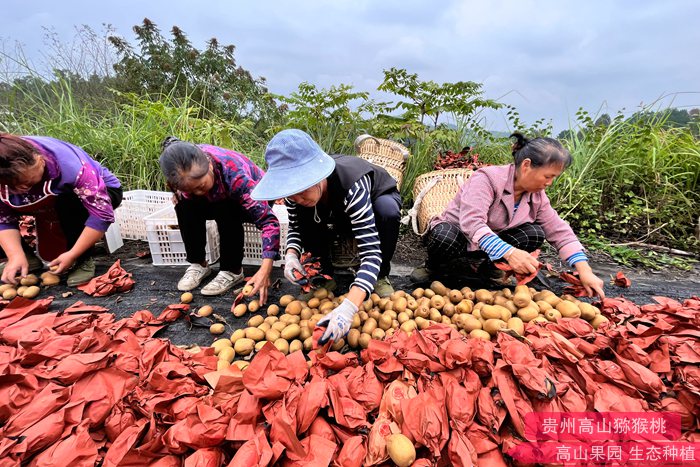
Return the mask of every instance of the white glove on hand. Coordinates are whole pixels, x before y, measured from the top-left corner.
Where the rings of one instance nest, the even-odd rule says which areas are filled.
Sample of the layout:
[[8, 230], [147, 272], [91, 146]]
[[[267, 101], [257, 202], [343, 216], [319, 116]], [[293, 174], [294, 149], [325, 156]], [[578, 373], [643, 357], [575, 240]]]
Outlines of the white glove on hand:
[[293, 272], [294, 270], [298, 270], [303, 276], [305, 274], [305, 270], [301, 264], [299, 258], [296, 254], [292, 252], [287, 252], [285, 256], [284, 275], [286, 279], [297, 285], [298, 281]]
[[319, 340], [319, 344], [323, 345], [329, 340], [335, 341], [344, 337], [349, 331], [351, 327], [353, 318], [358, 311], [358, 307], [348, 299], [346, 298], [333, 311], [322, 318], [318, 321], [317, 325], [328, 327]]

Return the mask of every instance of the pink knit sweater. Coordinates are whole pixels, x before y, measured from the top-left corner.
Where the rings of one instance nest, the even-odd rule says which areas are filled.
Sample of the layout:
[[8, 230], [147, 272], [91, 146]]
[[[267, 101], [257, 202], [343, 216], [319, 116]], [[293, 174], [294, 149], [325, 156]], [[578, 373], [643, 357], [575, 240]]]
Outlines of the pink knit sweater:
[[431, 227], [441, 222], [448, 222], [459, 226], [461, 230], [469, 238], [469, 251], [480, 249], [477, 242], [485, 235], [498, 233], [526, 223], [537, 223], [543, 228], [547, 241], [555, 247], [564, 261], [573, 254], [584, 249], [568, 223], [561, 219], [550, 203], [544, 191], [523, 194], [517, 210], [514, 215], [514, 195], [513, 190], [515, 166], [511, 164], [503, 166], [490, 166], [479, 169], [463, 185], [442, 214], [431, 221]]

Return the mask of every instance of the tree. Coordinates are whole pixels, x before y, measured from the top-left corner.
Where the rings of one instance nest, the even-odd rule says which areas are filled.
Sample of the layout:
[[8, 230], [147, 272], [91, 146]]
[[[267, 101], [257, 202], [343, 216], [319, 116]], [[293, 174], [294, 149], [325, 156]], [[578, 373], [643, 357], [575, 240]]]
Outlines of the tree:
[[421, 124], [425, 124], [425, 117], [429, 118], [433, 127], [438, 127], [440, 115], [448, 113], [464, 117], [471, 117], [484, 108], [496, 109], [502, 107], [497, 101], [482, 98], [482, 84], [470, 81], [463, 81], [439, 84], [432, 81], [420, 81], [417, 74], [410, 74], [404, 69], [392, 68], [384, 71], [384, 80], [377, 89], [389, 92], [408, 99], [400, 102], [389, 108], [390, 112], [397, 109], [404, 110], [406, 119], [418, 119]]
[[21, 43], [10, 49], [3, 44], [0, 51], [0, 62], [3, 68], [0, 72], [0, 106], [6, 109], [11, 109], [14, 115], [25, 113], [30, 115], [42, 106], [56, 105], [62, 93], [69, 93], [71, 103], [80, 106], [88, 105], [95, 109], [103, 109], [111, 105], [114, 97], [110, 89], [113, 85], [113, 56], [105, 38], [114, 31], [110, 25], [104, 25], [101, 33], [86, 25], [75, 26], [75, 35], [68, 41], [62, 42], [54, 29], [44, 29], [42, 57], [37, 66], [26, 56]]
[[630, 122], [655, 122], [657, 121], [662, 122], [664, 128], [668, 128], [689, 127], [693, 121], [693, 117], [687, 109], [668, 108], [659, 111], [645, 110], [634, 113], [629, 119]]
[[290, 107], [285, 116], [286, 125], [302, 129], [310, 134], [327, 152], [346, 153], [352, 150], [352, 141], [360, 133], [365, 122], [362, 114], [372, 114], [384, 104], [378, 104], [371, 100], [368, 92], [355, 92], [351, 85], [342, 84], [325, 89], [320, 89], [308, 82], [302, 82], [297, 90], [288, 96], [275, 96]]
[[595, 122], [595, 126], [602, 127], [608, 127], [612, 123], [612, 119], [609, 114], [605, 113], [598, 117]]
[[211, 113], [239, 120], [249, 118], [259, 123], [279, 117], [279, 112], [272, 96], [268, 91], [263, 77], [255, 78], [245, 69], [237, 64], [234, 56], [235, 46], [231, 45], [222, 46], [216, 38], [209, 39], [205, 50], [200, 51], [192, 45], [184, 32], [175, 25], [171, 31], [172, 39], [168, 40], [161, 33], [155, 23], [145, 17], [142, 24], [133, 28], [138, 44], [136, 48], [120, 36], [110, 36], [109, 40], [117, 52], [119, 60], [115, 65], [117, 87], [120, 91], [151, 96], [156, 99], [163, 94], [182, 99], [187, 98], [195, 100]]

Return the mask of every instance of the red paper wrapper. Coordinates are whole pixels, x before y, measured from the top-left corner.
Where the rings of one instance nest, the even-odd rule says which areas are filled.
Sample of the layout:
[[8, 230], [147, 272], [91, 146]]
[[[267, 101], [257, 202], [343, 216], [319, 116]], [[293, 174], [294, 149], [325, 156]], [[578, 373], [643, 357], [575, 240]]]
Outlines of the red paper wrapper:
[[626, 277], [622, 271], [618, 271], [615, 276], [613, 280], [614, 285], [619, 286], [617, 287], [629, 288], [631, 285], [631, 281]]
[[330, 403], [329, 414], [335, 418], [337, 424], [351, 429], [355, 429], [369, 426], [365, 409], [356, 401], [351, 396], [347, 387], [347, 381], [344, 376], [337, 374], [330, 377], [328, 380], [330, 384], [328, 392]]
[[529, 327], [523, 340], [501, 333], [493, 342], [465, 338], [446, 325], [437, 325], [408, 335], [400, 331], [384, 341], [373, 341], [360, 355], [331, 352], [310, 353], [311, 370], [301, 352], [284, 356], [271, 345], [260, 350], [244, 373], [235, 366], [219, 371], [211, 347], [194, 355], [152, 335], [158, 328], [188, 312], [186, 305], [170, 306], [156, 317], [145, 309], [117, 322], [105, 309], [77, 303], [64, 312], [47, 310], [51, 301], [15, 299], [0, 312], [0, 401], [0, 465], [144, 465], [165, 467], [189, 465], [373, 465], [387, 462], [385, 435], [401, 431], [416, 443], [418, 465], [504, 465], [504, 452], [513, 452], [522, 442], [523, 417], [530, 412], [625, 412], [666, 411], [681, 414], [681, 442], [699, 442], [700, 396], [699, 342], [700, 338], [700, 299], [692, 298], [681, 302], [657, 296], [656, 303], [640, 307], [622, 298], [604, 299], [601, 310], [612, 321], [596, 330], [579, 318]]
[[288, 361], [283, 354], [272, 343], [268, 342], [260, 351], [248, 367], [244, 373], [243, 382], [246, 388], [250, 393], [259, 398], [272, 399], [276, 399], [285, 394], [294, 379], [294, 374]]
[[348, 392], [352, 398], [362, 405], [366, 412], [373, 412], [380, 404], [384, 390], [384, 386], [376, 377], [373, 363], [369, 361], [366, 365], [353, 368], [347, 377]]
[[336, 438], [333, 428], [331, 426], [323, 417], [319, 416], [312, 422], [308, 430], [308, 435], [315, 435], [326, 439], [330, 441], [335, 442]]
[[327, 407], [329, 402], [327, 395], [330, 386], [326, 380], [314, 380], [307, 384], [298, 401], [296, 417], [297, 423], [297, 432], [302, 433], [306, 432], [317, 417], [321, 408]]
[[203, 404], [197, 404], [191, 411], [187, 417], [176, 423], [166, 431], [163, 440], [164, 444], [173, 452], [184, 452], [183, 447], [187, 447], [195, 449], [214, 447], [218, 445], [224, 440], [229, 422], [229, 418], [216, 409]]
[[576, 297], [580, 297], [588, 295], [585, 288], [579, 278], [577, 272], [570, 273], [566, 272], [562, 272], [559, 276], [561, 280], [570, 283], [571, 285], [564, 288], [564, 293], [572, 295]]
[[427, 447], [435, 457], [439, 456], [449, 437], [449, 430], [446, 409], [444, 402], [444, 389], [440, 395], [438, 390], [431, 389], [412, 398], [402, 400], [401, 407], [404, 419], [401, 428], [402, 433], [419, 443]]
[[130, 291], [135, 282], [132, 278], [132, 274], [123, 269], [120, 264], [120, 260], [117, 260], [109, 269], [105, 274], [96, 277], [86, 284], [77, 288], [89, 295], [94, 296], [101, 297], [110, 295], [114, 293]]
[[227, 467], [264, 467], [269, 466], [273, 458], [273, 452], [263, 431], [261, 430], [254, 436], [240, 447]]
[[219, 467], [224, 464], [225, 455], [220, 448], [204, 448], [203, 449], [199, 449], [185, 459], [184, 467]]
[[363, 465], [363, 461], [366, 455], [365, 440], [364, 436], [355, 436], [345, 441], [341, 449], [333, 463], [334, 466], [341, 467], [360, 467]]
[[302, 457], [298, 457], [294, 455], [290, 455], [281, 463], [285, 467], [325, 467], [330, 465], [337, 446], [336, 443], [315, 435], [311, 435], [300, 442], [306, 454]]
[[368, 443], [365, 461], [365, 465], [370, 466], [380, 464], [389, 459], [389, 456], [386, 449], [386, 437], [391, 434], [397, 433], [401, 433], [401, 428], [393, 421], [389, 415], [385, 414], [381, 414], [377, 417], [369, 432]]
[[448, 455], [451, 465], [459, 467], [470, 467], [478, 465], [478, 455], [474, 447], [466, 434], [457, 429], [453, 429], [448, 445]]
[[241, 394], [238, 403], [236, 412], [231, 418], [226, 436], [226, 440], [241, 441], [249, 440], [255, 435], [255, 429], [258, 419], [261, 415], [261, 405], [259, 399], [252, 395], [245, 389]]
[[69, 436], [58, 441], [42, 452], [39, 453], [32, 461], [31, 465], [44, 467], [62, 465], [69, 465], [73, 466], [84, 465], [94, 465], [97, 461], [99, 444], [92, 439], [88, 430], [89, 420], [85, 420], [76, 426], [72, 433]]
[[461, 381], [452, 375], [445, 373], [439, 375], [441, 381], [445, 388], [447, 409], [451, 425], [460, 430], [465, 430], [473, 421], [476, 411], [476, 404], [481, 385], [478, 375], [469, 369]]
[[[517, 285], [523, 285], [528, 283], [532, 281], [537, 275], [543, 266], [551, 271], [551, 266], [539, 263], [536, 269], [533, 273], [527, 274], [523, 274], [514, 272], [512, 268], [508, 263], [502, 261], [498, 261], [493, 264], [498, 268], [506, 273], [505, 278], [507, 278], [513, 275], [516, 277]], [[539, 258], [540, 250], [538, 249], [530, 253], [531, 256], [536, 259]]]
[[403, 414], [401, 405], [404, 400], [413, 398], [417, 396], [415, 386], [406, 381], [397, 379], [391, 383], [385, 388], [381, 402], [379, 413], [387, 415], [399, 425], [403, 423]]

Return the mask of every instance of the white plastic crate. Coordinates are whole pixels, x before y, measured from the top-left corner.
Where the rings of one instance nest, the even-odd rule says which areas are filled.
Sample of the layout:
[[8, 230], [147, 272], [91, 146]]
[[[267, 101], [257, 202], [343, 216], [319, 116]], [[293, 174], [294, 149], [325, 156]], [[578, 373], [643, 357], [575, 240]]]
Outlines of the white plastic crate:
[[167, 192], [144, 190], [134, 190], [125, 192], [124, 191], [122, 203], [115, 211], [115, 218], [123, 239], [142, 240], [147, 240], [146, 226], [144, 220], [145, 217], [158, 211], [170, 204], [172, 205], [172, 193]]
[[[258, 265], [262, 263], [262, 243], [261, 232], [253, 223], [244, 223], [244, 253], [243, 264]], [[286, 242], [289, 222], [286, 206], [275, 204], [273, 207], [273, 211], [278, 219], [280, 226], [280, 253], [283, 258], [286, 248]], [[279, 266], [283, 261], [279, 260], [274, 262], [274, 266]]]
[[[153, 264], [159, 266], [189, 265], [186, 256], [186, 252], [173, 205], [161, 209], [152, 214], [145, 217], [144, 221]], [[210, 264], [218, 261], [220, 240], [217, 227], [215, 221], [209, 220], [206, 224], [207, 237], [206, 252], [206, 259]]]

